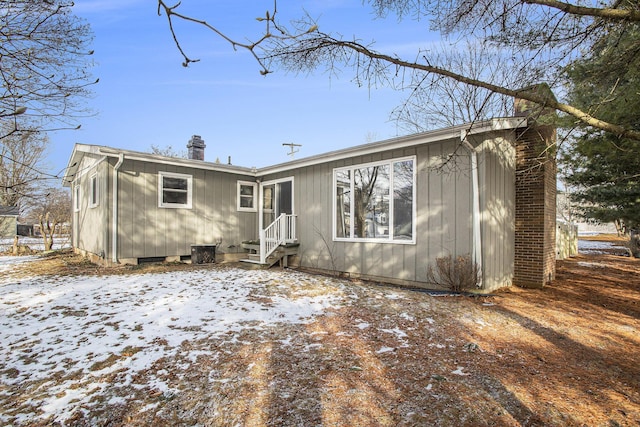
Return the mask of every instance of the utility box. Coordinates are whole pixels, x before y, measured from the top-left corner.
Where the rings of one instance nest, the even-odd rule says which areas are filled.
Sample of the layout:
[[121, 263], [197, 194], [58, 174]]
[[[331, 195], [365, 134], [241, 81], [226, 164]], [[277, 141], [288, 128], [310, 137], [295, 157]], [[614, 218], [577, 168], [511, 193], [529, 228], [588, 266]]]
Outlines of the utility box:
[[215, 263], [215, 255], [216, 245], [200, 244], [198, 245], [191, 245], [191, 260], [192, 264]]

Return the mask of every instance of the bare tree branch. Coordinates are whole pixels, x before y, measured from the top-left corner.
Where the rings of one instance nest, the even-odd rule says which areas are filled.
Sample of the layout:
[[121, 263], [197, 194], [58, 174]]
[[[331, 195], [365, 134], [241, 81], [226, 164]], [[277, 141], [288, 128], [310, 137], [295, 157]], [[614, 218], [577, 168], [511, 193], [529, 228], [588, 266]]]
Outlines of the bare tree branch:
[[88, 46], [92, 39], [92, 34], [88, 25], [71, 13], [73, 3], [62, 0], [34, 1], [30, 0], [0, 0], [0, 112], [0, 119], [21, 114], [31, 120], [36, 118], [43, 122], [61, 122], [69, 126], [75, 114], [85, 114], [85, 107], [78, 101], [90, 95], [88, 88], [98, 82], [90, 77], [88, 70], [92, 67], [91, 52]]
[[640, 22], [640, 10], [614, 8], [604, 7], [600, 8], [594, 7], [588, 7], [576, 5], [570, 3], [552, 0], [524, 0], [525, 3], [541, 5], [557, 9], [567, 14], [596, 17], [612, 20], [619, 20]]
[[[518, 72], [525, 70], [532, 80], [543, 81], [561, 80], [563, 66], [581, 54], [612, 26], [638, 22], [640, 18], [637, 2], [619, 0], [611, 6], [590, 7], [552, 0], [369, 0], [381, 17], [389, 10], [394, 10], [401, 16], [412, 13], [416, 18], [430, 16], [433, 27], [447, 34], [458, 32], [481, 37], [485, 42], [521, 53], [523, 66], [512, 70]], [[521, 89], [476, 77], [459, 70], [439, 65], [426, 53], [414, 61], [407, 61], [397, 56], [378, 52], [357, 40], [349, 41], [318, 31], [315, 21], [309, 18], [298, 22], [292, 32], [276, 22], [276, 0], [273, 10], [257, 20], [265, 24], [264, 34], [255, 42], [247, 43], [237, 42], [206, 21], [179, 14], [175, 10], [181, 3], [168, 7], [163, 0], [158, 0], [158, 11], [164, 10], [170, 22], [173, 17], [204, 26], [228, 42], [235, 49], [240, 48], [249, 50], [260, 66], [262, 75], [270, 74], [272, 65], [279, 65], [291, 71], [311, 70], [323, 65], [334, 73], [340, 63], [353, 68], [357, 71], [354, 79], [357, 85], [367, 81], [370, 86], [381, 84], [399, 88], [406, 88], [402, 81], [403, 72], [438, 76], [503, 96], [522, 99], [565, 113], [590, 126], [622, 137], [640, 140], [640, 131], [596, 116], [573, 105], [559, 101], [543, 93]], [[185, 60], [184, 65], [194, 62], [182, 49], [172, 25], [170, 27], [174, 40]], [[395, 84], [396, 79], [402, 80], [399, 86]]]

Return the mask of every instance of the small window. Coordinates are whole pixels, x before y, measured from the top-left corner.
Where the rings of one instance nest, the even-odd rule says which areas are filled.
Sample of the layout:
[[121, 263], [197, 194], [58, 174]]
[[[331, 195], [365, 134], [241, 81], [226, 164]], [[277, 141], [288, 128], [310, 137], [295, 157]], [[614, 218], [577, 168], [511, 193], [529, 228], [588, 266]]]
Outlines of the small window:
[[77, 182], [74, 187], [74, 211], [76, 212], [80, 211], [80, 186]]
[[256, 205], [257, 197], [257, 184], [252, 182], [238, 181], [238, 202], [237, 211], [246, 211], [255, 212], [257, 209]]
[[95, 174], [91, 176], [90, 181], [90, 197], [89, 206], [92, 208], [97, 207], [99, 203], [99, 202], [98, 179], [97, 174]]
[[189, 175], [165, 172], [159, 172], [159, 207], [166, 208], [192, 208], [192, 176]]

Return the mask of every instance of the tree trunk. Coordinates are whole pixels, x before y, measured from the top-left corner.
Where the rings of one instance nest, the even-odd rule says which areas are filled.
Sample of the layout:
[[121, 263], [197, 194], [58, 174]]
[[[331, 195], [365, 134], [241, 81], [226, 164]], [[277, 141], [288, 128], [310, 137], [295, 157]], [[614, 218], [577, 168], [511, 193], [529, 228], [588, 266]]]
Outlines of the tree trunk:
[[44, 215], [40, 215], [39, 218], [41, 229], [42, 236], [44, 244], [44, 250], [47, 251], [51, 250], [52, 245], [53, 241], [50, 220], [50, 213], [48, 212]]

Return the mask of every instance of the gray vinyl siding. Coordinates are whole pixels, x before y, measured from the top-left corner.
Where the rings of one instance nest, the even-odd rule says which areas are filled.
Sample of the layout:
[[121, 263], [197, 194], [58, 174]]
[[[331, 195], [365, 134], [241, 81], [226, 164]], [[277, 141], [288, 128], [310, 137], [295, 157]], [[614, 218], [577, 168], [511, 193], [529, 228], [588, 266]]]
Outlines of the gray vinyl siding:
[[[471, 177], [468, 155], [460, 156], [451, 172], [445, 174], [437, 167], [442, 165], [442, 156], [451, 153], [459, 141], [452, 140], [396, 150], [393, 150], [321, 164], [263, 177], [265, 181], [290, 176], [294, 176], [295, 212], [298, 217], [298, 237], [300, 244], [301, 266], [354, 273], [367, 276], [417, 282], [427, 282], [427, 266], [440, 256], [469, 254], [472, 248], [472, 204]], [[333, 172], [335, 168], [398, 158], [416, 155], [416, 229], [415, 244], [333, 241]]]
[[[293, 177], [294, 211], [297, 217], [300, 264], [305, 267], [358, 274], [369, 278], [407, 283], [427, 282], [428, 267], [439, 257], [471, 254], [473, 249], [473, 173], [469, 151], [460, 146], [460, 138], [456, 138], [318, 163], [258, 177], [263, 182]], [[237, 181], [255, 182], [257, 178], [237, 171], [216, 171], [153, 161], [124, 159], [118, 174], [117, 259], [161, 258], [190, 255], [191, 244], [216, 244], [219, 253], [243, 252], [241, 242], [258, 238], [258, 213], [237, 211]], [[415, 157], [415, 243], [333, 241], [334, 199], [333, 169], [406, 157]], [[494, 132], [469, 137], [469, 141], [477, 147], [482, 251], [483, 283], [488, 290], [511, 284], [514, 268], [515, 157], [512, 132]], [[119, 158], [111, 157], [106, 161], [87, 153], [83, 158], [76, 181], [81, 187], [80, 212], [74, 212], [73, 244], [83, 250], [112, 259], [113, 169]], [[192, 208], [162, 208], [158, 206], [158, 173], [162, 172], [192, 175]], [[99, 172], [100, 204], [95, 208], [88, 208], [90, 179], [93, 171]], [[446, 162], [454, 152], [454, 158]]]
[[515, 231], [515, 153], [512, 141], [507, 134], [506, 137], [497, 136], [493, 139], [488, 139], [482, 143], [479, 158], [481, 221], [483, 248], [483, 276], [485, 288], [490, 289], [511, 285], [514, 271]]
[[[102, 161], [98, 156], [87, 156], [83, 157], [82, 164], [77, 170], [81, 171], [75, 181], [75, 185], [80, 185], [80, 211], [75, 211], [75, 202], [76, 192], [72, 187], [72, 209], [73, 213], [72, 228], [72, 238], [74, 246], [88, 252], [98, 255], [109, 256], [107, 235], [109, 228], [109, 191], [108, 184], [110, 175], [108, 161]], [[98, 197], [98, 205], [90, 208], [91, 177], [97, 173]]]
[[8, 237], [12, 237], [16, 236], [17, 232], [17, 218], [14, 216], [0, 216], [0, 237], [6, 238]]
[[[118, 259], [189, 256], [191, 244], [215, 244], [221, 241], [217, 248], [220, 253], [239, 252], [241, 241], [255, 239], [257, 235], [256, 212], [237, 212], [237, 180], [253, 181], [253, 178], [243, 175], [130, 160], [125, 159], [119, 171], [118, 242]], [[159, 171], [192, 175], [192, 208], [162, 208], [158, 206], [158, 175]]]

